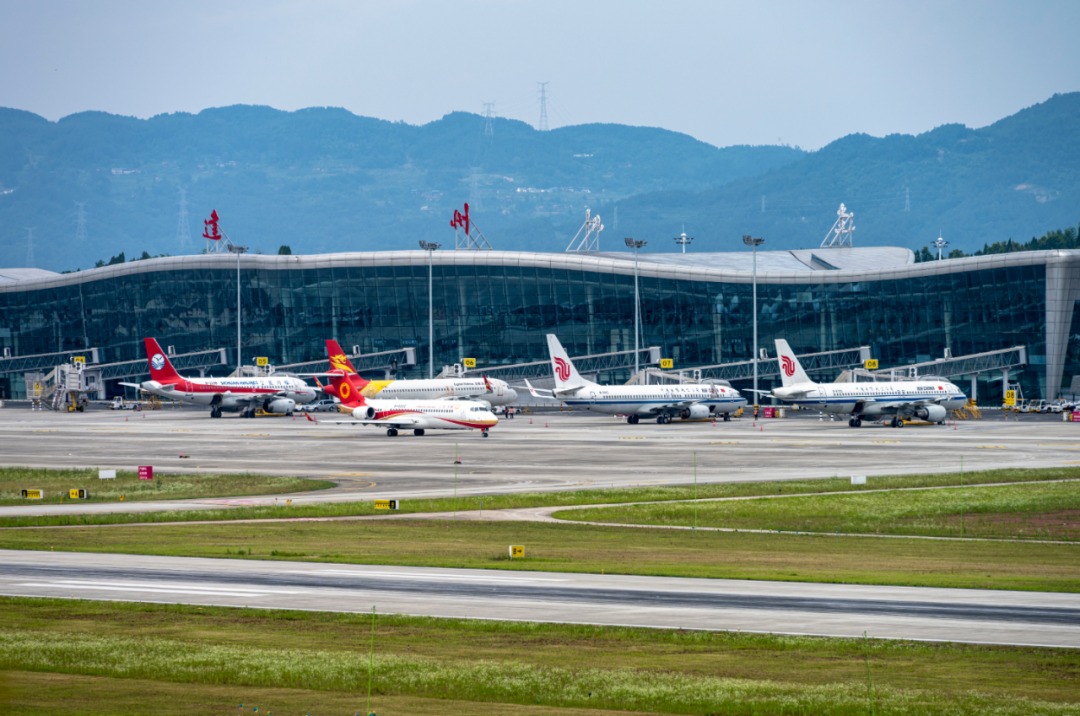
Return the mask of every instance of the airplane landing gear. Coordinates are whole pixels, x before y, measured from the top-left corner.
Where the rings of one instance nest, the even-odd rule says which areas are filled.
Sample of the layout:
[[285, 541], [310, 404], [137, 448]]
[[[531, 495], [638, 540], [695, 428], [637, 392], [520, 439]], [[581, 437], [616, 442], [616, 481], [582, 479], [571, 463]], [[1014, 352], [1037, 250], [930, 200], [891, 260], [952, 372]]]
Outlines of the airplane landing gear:
[[635, 415], [631, 415], [627, 417], [627, 423], [630, 424], [638, 424], [639, 422], [639, 416]]
[[849, 427], [857, 428], [861, 426], [862, 422], [860, 417], [854, 417], [849, 420]]
[[665, 415], [661, 415], [656, 418], [658, 424], [667, 424], [671, 422], [671, 416]]
[[723, 421], [726, 422], [730, 422], [731, 420], [731, 414], [729, 413], [724, 413], [723, 416]]
[[484, 438], [487, 438], [489, 435], [488, 429], [487, 431], [486, 429], [481, 431]]
[[900, 428], [904, 427], [904, 422], [902, 418], [897, 416], [892, 418], [891, 427], [896, 428]]
[[396, 437], [398, 433], [398, 431], [394, 428], [388, 428], [386, 433], [388, 437]]
[[415, 429], [414, 431], [414, 435], [417, 436], [422, 436], [426, 433], [424, 429]]
[[222, 417], [222, 411], [218, 408], [212, 408], [210, 415], [211, 418], [218, 418]]

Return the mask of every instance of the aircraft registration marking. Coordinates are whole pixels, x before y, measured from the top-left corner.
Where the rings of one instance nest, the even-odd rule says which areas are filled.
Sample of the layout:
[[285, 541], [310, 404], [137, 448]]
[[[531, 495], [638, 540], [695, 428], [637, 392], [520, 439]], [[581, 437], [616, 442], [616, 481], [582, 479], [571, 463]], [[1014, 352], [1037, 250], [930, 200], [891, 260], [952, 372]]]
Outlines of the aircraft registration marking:
[[874, 440], [873, 443], [876, 444], [898, 444], [902, 442], [898, 440]]
[[976, 447], [980, 449], [1005, 449], [1006, 446], [1000, 445], [981, 445]]
[[269, 436], [269, 434], [244, 434], [241, 436], [248, 437], [256, 437]]
[[736, 441], [713, 441], [709, 443], [712, 444], [720, 444], [731, 445], [738, 444], [738, 442]]

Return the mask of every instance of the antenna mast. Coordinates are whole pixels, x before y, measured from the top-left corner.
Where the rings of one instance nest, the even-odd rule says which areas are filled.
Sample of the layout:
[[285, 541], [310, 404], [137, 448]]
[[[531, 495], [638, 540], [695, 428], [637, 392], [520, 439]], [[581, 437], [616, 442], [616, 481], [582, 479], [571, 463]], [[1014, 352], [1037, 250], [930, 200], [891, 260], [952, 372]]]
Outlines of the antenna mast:
[[88, 202], [75, 202], [77, 209], [77, 225], [75, 239], [76, 243], [82, 244], [87, 242], [88, 238], [86, 227], [86, 218], [85, 207]]
[[852, 233], [855, 229], [853, 222], [854, 212], [848, 212], [843, 202], [837, 212], [838, 218], [823, 240], [821, 244], [820, 248], [833, 248], [852, 247]]
[[[600, 233], [604, 228], [599, 215], [591, 216], [591, 211], [587, 207], [585, 222], [571, 241], [566, 250], [567, 253], [575, 252], [578, 253], [599, 253], [600, 249], [599, 242], [599, 237]], [[578, 241], [582, 234], [584, 231], [584, 236]]]
[[181, 250], [187, 249], [192, 242], [187, 209], [186, 190], [183, 188], [179, 188], [180, 195], [178, 224], [176, 234], [176, 239]]
[[550, 82], [537, 82], [540, 88], [540, 118], [538, 127], [538, 131], [549, 131], [546, 103], [546, 86]]

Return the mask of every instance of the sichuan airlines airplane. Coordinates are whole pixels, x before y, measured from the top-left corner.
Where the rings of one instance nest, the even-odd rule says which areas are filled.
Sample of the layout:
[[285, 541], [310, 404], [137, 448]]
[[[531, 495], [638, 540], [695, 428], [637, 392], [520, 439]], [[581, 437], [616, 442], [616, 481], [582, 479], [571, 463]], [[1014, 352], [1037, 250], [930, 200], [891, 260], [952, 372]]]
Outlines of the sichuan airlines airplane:
[[483, 437], [488, 437], [488, 430], [499, 422], [487, 404], [479, 401], [448, 398], [423, 400], [396, 399], [392, 400], [367, 398], [364, 392], [369, 383], [358, 375], [336, 342], [328, 339], [327, 345], [332, 371], [326, 375], [331, 376], [331, 385], [322, 389], [328, 394], [337, 396], [340, 401], [339, 410], [352, 416], [352, 420], [325, 422], [386, 426], [388, 437], [395, 437], [401, 429], [412, 429], [415, 436], [424, 436], [426, 429], [479, 429]]
[[704, 419], [720, 415], [725, 420], [730, 420], [730, 415], [746, 405], [747, 401], [734, 388], [712, 385], [651, 385], [603, 386], [583, 379], [577, 371], [565, 350], [555, 335], [549, 334], [547, 338], [557, 387], [552, 391], [537, 390], [526, 381], [532, 396], [558, 399], [570, 406], [608, 414], [627, 415], [627, 423], [636, 424], [642, 418], [654, 417], [659, 424], [670, 423], [675, 415], [684, 419]]
[[311, 402], [318, 392], [299, 378], [281, 376], [239, 377], [186, 379], [179, 375], [154, 337], [144, 341], [152, 379], [139, 384], [121, 383], [126, 386], [138, 388], [162, 397], [211, 406], [211, 418], [220, 418], [223, 412], [240, 412], [242, 417], [254, 417], [258, 409], [277, 414], [291, 414], [296, 405]]
[[943, 423], [949, 410], [961, 408], [968, 402], [965, 394], [948, 380], [930, 377], [906, 381], [882, 382], [860, 382], [821, 384], [810, 380], [786, 340], [778, 339], [776, 343], [781, 369], [783, 387], [773, 390], [770, 395], [787, 403], [794, 403], [832, 413], [849, 414], [849, 427], [860, 427], [863, 418], [883, 418], [891, 415], [891, 427], [903, 427], [905, 418], [913, 417], [936, 423]]

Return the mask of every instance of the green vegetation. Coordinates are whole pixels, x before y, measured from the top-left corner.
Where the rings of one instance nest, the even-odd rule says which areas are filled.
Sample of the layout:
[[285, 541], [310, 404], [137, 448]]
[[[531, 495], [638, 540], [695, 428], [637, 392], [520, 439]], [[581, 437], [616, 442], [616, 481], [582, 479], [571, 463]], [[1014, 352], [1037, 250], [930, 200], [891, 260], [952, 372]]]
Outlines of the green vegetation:
[[[118, 471], [115, 479], [99, 480], [97, 469], [51, 469], [20, 467], [0, 467], [0, 505], [25, 504], [56, 504], [70, 501], [68, 491], [72, 489], [86, 489], [90, 495], [89, 502], [116, 502], [122, 497], [127, 501], [181, 499], [185, 498], [283, 494], [325, 489], [334, 486], [332, 482], [291, 477], [242, 474], [155, 474], [153, 480], [138, 480], [138, 473]], [[31, 488], [45, 490], [45, 499], [30, 501], [21, 497], [21, 490]]]
[[806, 496], [717, 502], [652, 504], [569, 510], [553, 515], [561, 519], [610, 523], [690, 526], [695, 523], [702, 528], [724, 528], [959, 537], [963, 536], [1020, 539], [1077, 540], [1080, 536], [1080, 485], [1074, 482], [1062, 482], [954, 489], [876, 492], [861, 494]]
[[[585, 505], [717, 498], [829, 492], [855, 492], [869, 490], [947, 486], [959, 484], [958, 473], [932, 473], [934, 474], [872, 477], [866, 485], [851, 485], [848, 478], [812, 479], [775, 482], [727, 483], [694, 485], [657, 486], [498, 495], [488, 495], [481, 498], [432, 498], [401, 501], [399, 514], [442, 512], [477, 509], [482, 498], [486, 510], [553, 506], [562, 507]], [[220, 520], [348, 517], [377, 514], [372, 500], [360, 502], [324, 503], [287, 506], [245, 506], [219, 510], [20, 517], [1, 517], [0, 527], [25, 526], [53, 526]], [[1080, 467], [1063, 468], [1007, 469], [964, 473], [964, 483], [970, 485], [978, 484], [1080, 479]], [[317, 485], [313, 480], [304, 485]]]
[[[461, 713], [544, 714], [576, 709], [664, 713], [848, 715], [869, 713], [863, 640], [386, 616], [377, 617], [373, 704], [378, 712], [408, 705], [401, 713], [440, 714]], [[260, 712], [314, 713], [313, 703], [364, 703], [368, 677], [369, 615], [13, 598], [0, 598], [0, 668], [12, 671], [11, 711], [42, 713], [73, 712], [57, 695], [70, 693], [77, 704], [93, 693], [107, 695], [111, 714], [181, 712], [160, 695], [184, 693], [180, 703], [259, 706]], [[1066, 714], [1080, 706], [1080, 656], [1077, 651], [870, 640], [869, 660], [875, 686], [876, 714]], [[138, 690], [161, 701], [140, 708]], [[56, 684], [44, 694], [29, 684]], [[77, 684], [88, 690], [81, 696], [74, 693]]]
[[[1051, 231], [1038, 238], [1033, 237], [1029, 242], [1020, 243], [1011, 239], [984, 245], [983, 249], [974, 252], [973, 256], [978, 256], [1026, 251], [1049, 250], [1067, 250], [1080, 248], [1080, 235], [1076, 228], [1070, 227], [1064, 230]], [[925, 245], [920, 251], [916, 253], [915, 259], [917, 263], [936, 260], [936, 255]], [[942, 256], [951, 259], [972, 256], [959, 249], [955, 249]]]
[[[1076, 545], [1011, 542], [960, 542], [894, 538], [816, 536], [651, 529], [559, 523], [424, 520], [303, 521], [158, 525], [151, 533], [139, 526], [83, 527], [0, 530], [0, 548], [290, 561], [629, 574], [719, 578], [1080, 592], [1080, 563]], [[507, 551], [510, 544], [524, 545], [526, 558], [509, 561]]]

